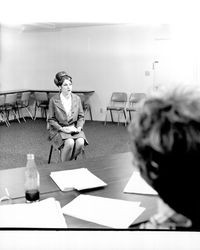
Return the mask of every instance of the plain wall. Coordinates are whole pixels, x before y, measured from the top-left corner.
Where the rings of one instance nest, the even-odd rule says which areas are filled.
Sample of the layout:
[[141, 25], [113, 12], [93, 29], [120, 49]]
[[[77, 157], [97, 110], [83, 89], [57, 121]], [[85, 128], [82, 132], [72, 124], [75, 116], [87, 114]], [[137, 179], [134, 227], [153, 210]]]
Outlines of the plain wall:
[[[94, 90], [95, 92], [90, 99], [92, 110], [94, 120], [104, 120], [106, 107], [112, 92], [117, 91], [127, 92], [129, 94], [132, 92], [143, 92], [147, 93], [152, 90], [155, 86], [177, 82], [190, 81], [198, 81], [197, 76], [194, 72], [194, 64], [188, 71], [181, 65], [182, 72], [176, 68], [172, 67], [172, 59], [176, 46], [172, 42], [168, 25], [153, 25], [155, 26], [125, 24], [103, 25], [79, 27], [70, 27], [57, 30], [23, 30], [22, 27], [17, 28], [1, 26], [1, 57], [0, 86], [1, 90], [26, 89], [57, 89], [53, 82], [56, 71], [65, 70], [73, 77], [73, 90]], [[153, 69], [152, 65], [157, 59], [159, 62]], [[180, 53], [175, 58], [180, 58]]]

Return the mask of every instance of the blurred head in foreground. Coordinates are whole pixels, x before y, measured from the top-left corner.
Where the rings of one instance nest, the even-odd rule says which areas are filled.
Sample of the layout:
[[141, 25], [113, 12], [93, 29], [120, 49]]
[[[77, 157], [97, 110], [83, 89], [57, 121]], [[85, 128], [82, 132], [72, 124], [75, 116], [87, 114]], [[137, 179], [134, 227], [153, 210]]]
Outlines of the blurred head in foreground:
[[132, 144], [132, 151], [138, 167], [143, 178], [156, 190], [163, 201], [178, 214], [182, 215], [190, 220], [192, 228], [200, 230], [200, 183], [200, 96], [200, 92], [195, 89], [179, 89], [171, 90], [164, 94], [147, 98], [129, 128]]

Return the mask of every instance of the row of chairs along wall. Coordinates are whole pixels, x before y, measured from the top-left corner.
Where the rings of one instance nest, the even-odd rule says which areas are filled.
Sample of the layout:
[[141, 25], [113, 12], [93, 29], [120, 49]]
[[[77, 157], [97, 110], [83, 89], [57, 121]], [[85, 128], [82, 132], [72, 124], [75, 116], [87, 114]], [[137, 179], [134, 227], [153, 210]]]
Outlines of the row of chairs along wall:
[[[43, 117], [47, 117], [47, 113], [49, 101], [52, 96], [55, 95], [55, 92], [33, 92], [33, 97], [30, 91], [19, 93], [9, 93], [4, 95], [0, 95], [0, 120], [10, 127], [10, 119], [16, 119], [20, 123], [21, 118], [26, 121], [23, 110], [25, 109], [30, 117], [34, 120], [36, 119], [38, 110], [40, 109], [41, 115]], [[146, 98], [146, 94], [142, 93], [131, 93], [128, 99], [128, 94], [124, 92], [113, 92], [111, 96], [109, 104], [106, 108], [106, 112], [104, 124], [106, 125], [108, 117], [108, 113], [110, 113], [110, 117], [112, 122], [114, 122], [113, 112], [117, 113], [117, 121], [119, 125], [120, 119], [121, 114], [124, 116], [125, 126], [128, 121], [132, 120], [132, 112], [136, 111], [136, 106], [142, 99]], [[89, 111], [90, 117], [93, 121], [92, 115], [91, 108], [89, 103], [84, 103], [84, 94], [79, 95], [82, 101], [85, 113]]]
[[[31, 119], [35, 120], [38, 115], [42, 115], [41, 116], [46, 118], [47, 116], [48, 107], [50, 98], [54, 95], [55, 95], [55, 92], [48, 92], [42, 91], [38, 92], [36, 91], [32, 93], [31, 91], [24, 91], [26, 92], [14, 93], [9, 93], [0, 95], [0, 121], [5, 123], [8, 126], [10, 126], [10, 120], [15, 119], [20, 123], [20, 121], [21, 117], [25, 122], [26, 120], [24, 116], [24, 110], [27, 110], [26, 111], [31, 118]], [[79, 94], [83, 104], [83, 106], [85, 113], [89, 112], [91, 121], [93, 119], [90, 105], [88, 102], [84, 102], [84, 94]], [[40, 111], [40, 114], [38, 114], [38, 111]]]
[[106, 112], [104, 124], [106, 125], [108, 117], [109, 112], [110, 113], [110, 117], [112, 122], [114, 122], [113, 112], [117, 113], [117, 120], [118, 126], [120, 121], [120, 116], [123, 115], [124, 117], [124, 121], [125, 125], [132, 120], [132, 113], [136, 111], [137, 111], [137, 107], [140, 102], [146, 98], [146, 94], [144, 93], [131, 93], [128, 99], [128, 94], [125, 92], [113, 92], [111, 95], [109, 104], [106, 108]]

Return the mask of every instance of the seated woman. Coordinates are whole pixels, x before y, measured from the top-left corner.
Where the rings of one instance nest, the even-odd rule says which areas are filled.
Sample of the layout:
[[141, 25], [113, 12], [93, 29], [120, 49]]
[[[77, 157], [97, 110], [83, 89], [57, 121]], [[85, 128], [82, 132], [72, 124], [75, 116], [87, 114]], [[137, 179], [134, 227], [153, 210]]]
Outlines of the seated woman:
[[138, 167], [143, 177], [158, 193], [161, 200], [158, 213], [151, 218], [149, 222], [141, 225], [140, 228], [147, 229], [168, 229], [191, 230], [200, 230], [200, 207], [199, 190], [200, 166], [200, 94], [196, 89], [192, 90], [185, 90], [175, 89], [162, 96], [152, 97], [147, 99], [139, 112], [136, 120], [131, 124], [129, 128], [132, 144], [132, 151]]
[[84, 119], [84, 114], [82, 106], [80, 97], [77, 95], [72, 93], [72, 78], [64, 71], [62, 71], [57, 73], [55, 77], [54, 82], [59, 88], [60, 92], [51, 98], [49, 104], [49, 114], [48, 118], [49, 132], [49, 138], [57, 148], [61, 150], [61, 161], [68, 161], [73, 159], [77, 157], [81, 152], [84, 146], [89, 144], [83, 131]]

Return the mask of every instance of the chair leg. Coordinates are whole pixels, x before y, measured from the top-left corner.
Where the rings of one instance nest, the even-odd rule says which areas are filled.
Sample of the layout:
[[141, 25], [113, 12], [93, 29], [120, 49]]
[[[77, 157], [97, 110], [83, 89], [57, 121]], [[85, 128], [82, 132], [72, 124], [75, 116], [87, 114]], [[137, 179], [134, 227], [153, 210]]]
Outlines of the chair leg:
[[10, 124], [7, 119], [6, 115], [3, 111], [0, 113], [1, 115], [3, 123], [4, 122], [5, 122], [7, 127], [11, 126], [10, 125]]
[[18, 122], [21, 123], [18, 117], [17, 116], [17, 112], [14, 111], [16, 110], [12, 110], [13, 113]]
[[91, 121], [93, 121], [92, 113], [91, 108], [89, 105], [89, 110]]
[[26, 109], [30, 116], [33, 121], [33, 117], [31, 113], [28, 108], [29, 107], [24, 108]]
[[83, 147], [79, 155], [78, 155], [73, 159], [76, 160], [77, 160], [78, 156], [81, 154], [83, 159], [86, 159], [85, 149]]
[[106, 125], [107, 119], [107, 112], [109, 111], [106, 110], [105, 120], [104, 123], [104, 127]]
[[[26, 121], [26, 120], [22, 111], [22, 108], [21, 110], [22, 118], [24, 121], [25, 123]], [[20, 115], [20, 109], [19, 111], [19, 117]]]
[[110, 112], [112, 123], [113, 121], [113, 117], [111, 109]]
[[132, 119], [131, 112], [131, 111], [129, 111], [129, 115], [130, 123]]
[[118, 127], [119, 125], [119, 121], [120, 111], [116, 112], [118, 113]]
[[47, 116], [48, 112], [48, 111], [45, 107], [45, 118], [47, 122], [48, 118], [48, 114]]
[[124, 109], [123, 111], [125, 119], [125, 125], [126, 127], [126, 122], [127, 118], [126, 117], [126, 113]]
[[35, 104], [35, 109], [34, 116], [34, 120], [36, 120], [37, 108], [37, 104]]
[[51, 161], [51, 158], [53, 149], [53, 145], [51, 145], [48, 159], [48, 165]]

